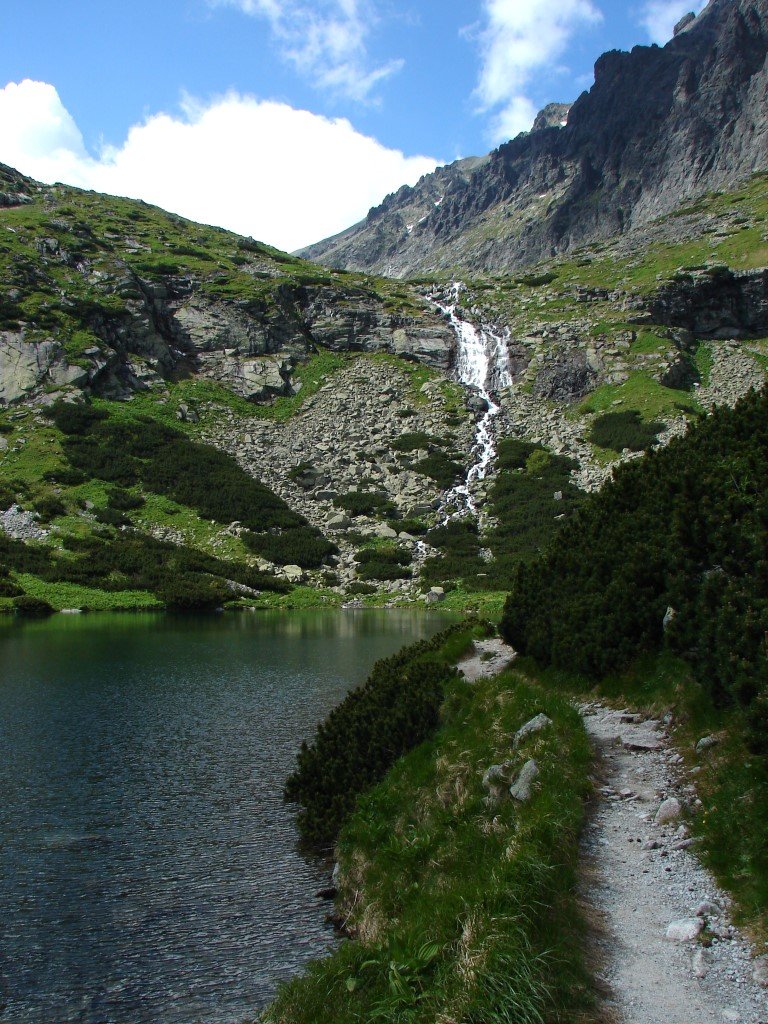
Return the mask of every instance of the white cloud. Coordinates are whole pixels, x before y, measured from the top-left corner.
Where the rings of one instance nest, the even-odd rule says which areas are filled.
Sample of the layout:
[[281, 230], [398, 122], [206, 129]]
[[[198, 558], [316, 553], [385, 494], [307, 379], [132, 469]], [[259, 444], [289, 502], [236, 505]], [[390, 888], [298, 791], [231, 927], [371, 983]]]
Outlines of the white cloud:
[[708, 0], [652, 0], [644, 5], [642, 23], [647, 30], [650, 40], [663, 46], [673, 35], [674, 27], [686, 13], [691, 12], [697, 14], [701, 12], [707, 4]]
[[287, 105], [232, 93], [207, 103], [185, 99], [180, 116], [159, 113], [132, 127], [122, 145], [104, 148], [96, 158], [87, 154], [81, 134], [52, 85], [29, 80], [0, 89], [0, 160], [45, 182], [58, 181], [111, 194], [139, 198], [197, 221], [223, 226], [290, 251], [344, 229], [358, 220], [386, 194], [434, 169], [438, 161], [424, 156], [409, 157], [357, 132], [347, 119], [328, 119]]
[[552, 67], [564, 51], [573, 34], [580, 26], [597, 24], [603, 16], [590, 0], [483, 0], [485, 26], [481, 34], [482, 65], [477, 91], [483, 111], [494, 111], [493, 141], [500, 142], [530, 128], [537, 111], [525, 93], [534, 74], [541, 67]]
[[393, 60], [377, 67], [370, 68], [366, 47], [366, 40], [377, 19], [372, 0], [315, 0], [311, 3], [306, 0], [208, 0], [212, 5], [236, 7], [248, 15], [267, 19], [285, 58], [318, 86], [358, 101], [367, 101], [376, 85], [402, 68], [403, 60]]

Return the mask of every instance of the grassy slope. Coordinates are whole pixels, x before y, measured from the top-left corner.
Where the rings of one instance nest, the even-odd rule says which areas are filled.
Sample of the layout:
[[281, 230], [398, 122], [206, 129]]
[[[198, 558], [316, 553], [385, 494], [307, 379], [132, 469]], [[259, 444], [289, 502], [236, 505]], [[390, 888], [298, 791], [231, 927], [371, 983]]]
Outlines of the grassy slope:
[[[197, 224], [140, 202], [87, 192], [61, 185], [46, 187], [28, 181], [23, 189], [34, 201], [24, 205], [0, 209], [0, 280], [5, 288], [0, 294], [0, 327], [12, 327], [20, 321], [29, 324], [28, 338], [53, 336], [63, 341], [74, 364], [87, 348], [103, 344], [84, 328], [84, 320], [93, 312], [121, 313], [131, 295], [126, 290], [126, 269], [149, 281], [159, 282], [180, 275], [207, 297], [248, 301], [252, 308], [269, 310], [285, 286], [324, 285], [339, 293], [338, 300], [352, 302], [358, 297], [374, 296], [383, 300], [386, 310], [417, 315], [421, 308], [404, 283], [325, 269], [227, 231]], [[0, 187], [8, 185], [8, 175], [0, 169]]]
[[[94, 309], [119, 311], [126, 301], [113, 285], [127, 267], [157, 282], [174, 272], [189, 275], [204, 293], [222, 298], [245, 299], [268, 307], [284, 285], [313, 284], [342, 288], [350, 300], [357, 294], [378, 294], [392, 311], [415, 312], [409, 285], [327, 270], [224, 231], [193, 224], [143, 204], [57, 186], [35, 191], [33, 204], [0, 211], [0, 280], [18, 284], [22, 299], [2, 299], [4, 322], [26, 317], [65, 342], [72, 361], [96, 339], [83, 336], [83, 316]], [[575, 300], [576, 288], [596, 287], [644, 295], [681, 269], [719, 261], [741, 268], [757, 265], [765, 248], [764, 221], [768, 211], [766, 177], [758, 176], [734, 195], [705, 197], [679, 219], [682, 225], [702, 216], [710, 221], [708, 231], [692, 241], [652, 246], [646, 254], [619, 257], [606, 245], [594, 246], [566, 261], [559, 260], [524, 278], [491, 278], [471, 283], [471, 300], [522, 335], [530, 326], [589, 317], [595, 337], [609, 338], [627, 328], [626, 313], [609, 299], [583, 305]], [[254, 406], [211, 381], [194, 377], [136, 396], [130, 404], [110, 403], [112, 414], [133, 417], [147, 414], [196, 436], [202, 425], [179, 422], [175, 415], [182, 402], [198, 410], [206, 424], [230, 415], [288, 420], [345, 361], [345, 357], [322, 351], [298, 371], [303, 387], [294, 398], [279, 398], [270, 406]], [[654, 378], [655, 368], [671, 343], [653, 326], [642, 329], [626, 358], [635, 366], [625, 384], [602, 386], [582, 403], [579, 412], [596, 415], [609, 409], [638, 410], [646, 421], [678, 413], [697, 414], [695, 394], [663, 388]], [[43, 479], [43, 473], [61, 466], [57, 432], [29, 418], [16, 421], [10, 450], [0, 462], [0, 483], [23, 482], [26, 507], [61, 490]], [[243, 545], [188, 509], [148, 495], [147, 506], [133, 518], [140, 529], [172, 529], [194, 547], [233, 558], [244, 558]], [[87, 499], [100, 509], [106, 501], [102, 484], [94, 481], [63, 492], [70, 514], [54, 524], [77, 533], [87, 529], [75, 505]], [[476, 595], [474, 583], [469, 579], [448, 598], [453, 606], [497, 614], [502, 593]], [[39, 237], [55, 240], [70, 256], [90, 261], [93, 273], [83, 274], [67, 262], [38, 251]], [[425, 401], [418, 388], [431, 376], [426, 368], [412, 364], [413, 402]], [[712, 359], [711, 343], [700, 347], [695, 359], [705, 381]], [[448, 383], [443, 398], [459, 408], [461, 395]], [[601, 462], [616, 457], [611, 452], [597, 452]]]
[[[341, 868], [340, 909], [356, 941], [346, 941], [333, 956], [314, 965], [307, 976], [285, 985], [263, 1019], [274, 1024], [343, 1024], [355, 1022], [513, 1021], [517, 1023], [574, 1019], [591, 1004], [579, 941], [581, 926], [575, 904], [573, 883], [590, 751], [576, 712], [557, 696], [511, 673], [473, 686], [461, 681], [452, 682], [439, 734], [400, 761], [380, 785], [361, 800], [338, 845]], [[494, 811], [486, 805], [481, 779], [488, 766], [511, 757], [518, 768], [532, 756], [542, 772], [532, 802], [515, 806], [510, 798]], [[543, 710], [555, 724], [513, 752], [510, 737], [524, 722]]]

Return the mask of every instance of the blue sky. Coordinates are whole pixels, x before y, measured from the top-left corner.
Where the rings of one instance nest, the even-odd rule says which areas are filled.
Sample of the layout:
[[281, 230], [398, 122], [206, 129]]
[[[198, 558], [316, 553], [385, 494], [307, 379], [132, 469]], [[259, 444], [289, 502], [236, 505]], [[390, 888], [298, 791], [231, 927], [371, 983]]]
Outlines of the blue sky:
[[703, 0], [368, 0], [104, 0], [4, 0], [0, 21], [0, 159], [34, 176], [146, 199], [198, 220], [220, 224], [291, 250], [351, 224], [387, 193], [445, 161], [484, 152], [530, 125], [534, 112], [550, 100], [571, 100], [591, 84], [593, 62], [603, 50], [667, 40], [678, 16], [704, 6]]

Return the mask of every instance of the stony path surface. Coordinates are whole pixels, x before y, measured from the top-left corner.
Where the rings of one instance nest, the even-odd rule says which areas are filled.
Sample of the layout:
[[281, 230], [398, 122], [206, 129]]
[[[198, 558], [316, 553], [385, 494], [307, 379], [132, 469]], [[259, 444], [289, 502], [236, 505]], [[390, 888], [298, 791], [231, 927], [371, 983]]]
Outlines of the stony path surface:
[[[728, 919], [728, 899], [693, 854], [694, 845], [674, 807], [695, 799], [694, 788], [683, 780], [678, 755], [668, 747], [661, 725], [593, 703], [580, 707], [586, 727], [599, 753], [600, 797], [583, 839], [586, 899], [601, 924], [599, 942], [605, 985], [611, 994], [606, 1003], [622, 1024], [721, 1024], [728, 1022], [768, 1023], [768, 989], [755, 981], [749, 944]], [[661, 805], [668, 811], [670, 821], [657, 820]], [[678, 939], [666, 937], [673, 922]]]
[[504, 670], [512, 661], [515, 657], [515, 651], [499, 638], [474, 641], [473, 646], [473, 651], [458, 663], [457, 668], [469, 682], [474, 682], [481, 678], [493, 676]]
[[[596, 748], [597, 797], [582, 840], [582, 890], [594, 926], [599, 989], [604, 997], [601, 1020], [622, 1024], [768, 1024], [768, 948], [755, 951], [729, 919], [730, 900], [695, 857], [695, 842], [684, 825], [684, 808], [696, 800], [695, 790], [660, 723], [595, 703], [585, 703], [579, 706], [587, 732]], [[472, 681], [500, 672], [515, 658], [515, 651], [498, 638], [474, 642], [474, 650], [456, 666]]]

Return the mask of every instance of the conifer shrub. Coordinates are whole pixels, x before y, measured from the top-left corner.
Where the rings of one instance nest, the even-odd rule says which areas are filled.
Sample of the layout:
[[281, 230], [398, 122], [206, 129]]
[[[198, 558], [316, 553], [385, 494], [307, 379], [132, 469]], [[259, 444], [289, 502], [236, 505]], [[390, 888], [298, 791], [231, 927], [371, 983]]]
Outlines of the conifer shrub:
[[24, 593], [19, 596], [13, 598], [13, 607], [16, 614], [22, 617], [39, 618], [48, 616], [54, 613], [54, 609], [48, 602]]
[[645, 451], [657, 442], [659, 432], [664, 429], [664, 424], [659, 422], [644, 422], [638, 411], [628, 410], [629, 411], [607, 413], [595, 418], [588, 439], [597, 446], [619, 453], [625, 449], [636, 452]]
[[63, 501], [55, 495], [46, 495], [34, 502], [33, 507], [38, 514], [42, 522], [47, 523], [58, 517], [66, 514], [66, 507]]
[[417, 462], [411, 467], [413, 471], [430, 478], [440, 487], [446, 489], [456, 484], [463, 475], [464, 471], [462, 466], [443, 451], [433, 451], [423, 459]]
[[397, 512], [396, 506], [383, 494], [373, 491], [355, 491], [333, 498], [333, 504], [354, 516], [362, 515], [383, 517], [391, 516]]
[[15, 503], [16, 499], [16, 495], [12, 488], [3, 484], [0, 484], [0, 509], [5, 510]]
[[[86, 404], [74, 405], [58, 401], [48, 412], [54, 423], [65, 435], [63, 447], [72, 468], [91, 478], [98, 478], [116, 486], [112, 493], [117, 494], [139, 483], [147, 490], [167, 497], [198, 512], [201, 516], [220, 523], [238, 522], [255, 531], [296, 529], [295, 547], [307, 547], [307, 530], [315, 536], [317, 550], [323, 545], [322, 535], [272, 491], [246, 473], [232, 457], [209, 446], [195, 442], [184, 434], [144, 415], [130, 420], [111, 418], [105, 411]], [[312, 564], [320, 564], [315, 554], [307, 556]]]
[[287, 583], [238, 562], [229, 562], [190, 548], [156, 540], [151, 537], [133, 532], [123, 533], [104, 528], [103, 535], [94, 534], [86, 537], [68, 536], [63, 538], [63, 553], [45, 545], [25, 543], [0, 534], [0, 574], [9, 570], [33, 575], [46, 582], [54, 583], [65, 582], [112, 592], [127, 590], [146, 590], [158, 595], [176, 593], [175, 581], [182, 580], [186, 583], [203, 580], [233, 581], [255, 589], [284, 593], [290, 589]]
[[233, 596], [222, 580], [189, 573], [169, 578], [159, 585], [155, 592], [168, 608], [175, 610], [203, 610], [219, 607]]
[[[752, 724], [749, 741], [754, 750], [766, 746], [761, 724], [768, 687], [765, 665], [768, 615], [768, 392], [746, 396], [734, 410], [720, 408], [666, 448], [619, 468], [601, 492], [589, 498], [539, 559], [516, 568], [501, 627], [504, 636], [516, 649], [543, 664], [599, 678], [626, 668], [637, 657], [667, 647], [689, 664], [697, 681], [716, 707], [737, 707]], [[668, 606], [677, 612], [665, 631], [663, 622]]]
[[421, 536], [427, 533], [428, 527], [422, 520], [413, 518], [402, 519], [392, 518], [386, 524], [399, 532], [404, 532], [414, 536]]
[[373, 548], [366, 548], [358, 551], [355, 556], [358, 566], [358, 573], [361, 579], [394, 580], [400, 579], [410, 576], [411, 555], [407, 550], [393, 546]]
[[86, 482], [88, 478], [86, 474], [80, 470], [65, 467], [62, 467], [46, 471], [43, 475], [43, 480], [50, 482], [67, 486], [77, 486]]
[[246, 547], [266, 559], [280, 565], [298, 565], [303, 568], [319, 568], [333, 555], [338, 553], [338, 548], [315, 528], [305, 526], [282, 530], [278, 530], [261, 533], [246, 532], [241, 536]]
[[431, 529], [426, 536], [427, 543], [441, 552], [441, 556], [427, 560], [421, 577], [425, 583], [446, 585], [451, 580], [460, 579], [475, 582], [484, 565], [479, 556], [481, 547], [477, 523], [475, 519], [462, 517], [451, 520], [441, 526]]
[[107, 491], [108, 504], [111, 509], [124, 512], [137, 510], [141, 508], [145, 505], [145, 499], [140, 495], [135, 494], [128, 490], [118, 487], [109, 487]]
[[98, 422], [107, 419], [107, 413], [88, 404], [82, 403], [70, 403], [58, 400], [46, 413], [53, 421], [56, 427], [66, 435], [81, 435], [86, 433]]
[[319, 727], [311, 744], [303, 743], [297, 761], [297, 767], [288, 779], [285, 790], [286, 799], [301, 804], [298, 823], [302, 838], [315, 849], [327, 849], [332, 845], [342, 824], [353, 810], [358, 796], [380, 781], [398, 758], [431, 736], [437, 730], [445, 682], [457, 673], [440, 653], [451, 638], [467, 632], [466, 625], [460, 625], [404, 649], [394, 656], [377, 662], [365, 684], [349, 693]]
[[358, 596], [366, 596], [377, 593], [377, 589], [374, 585], [357, 581], [355, 581], [346, 586], [346, 592], [351, 595]]
[[543, 450], [542, 446], [514, 438], [504, 438], [497, 443], [496, 465], [499, 471], [525, 468], [528, 459], [534, 451]]
[[16, 584], [6, 575], [0, 575], [0, 597], [7, 598], [11, 598], [20, 596], [24, 594], [24, 590]]
[[131, 525], [131, 520], [121, 512], [109, 506], [99, 509], [95, 509], [93, 513], [94, 518], [98, 523], [119, 528], [120, 527]]

